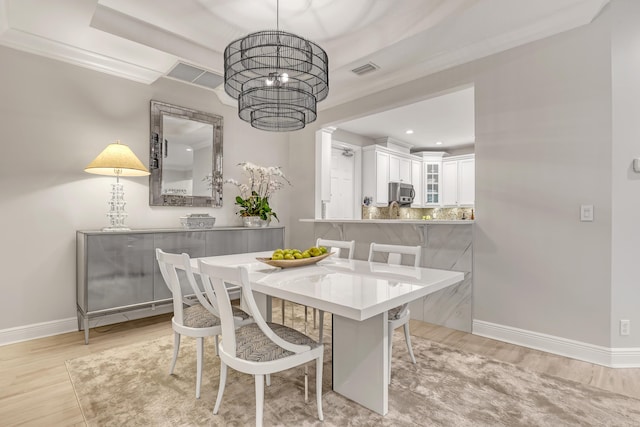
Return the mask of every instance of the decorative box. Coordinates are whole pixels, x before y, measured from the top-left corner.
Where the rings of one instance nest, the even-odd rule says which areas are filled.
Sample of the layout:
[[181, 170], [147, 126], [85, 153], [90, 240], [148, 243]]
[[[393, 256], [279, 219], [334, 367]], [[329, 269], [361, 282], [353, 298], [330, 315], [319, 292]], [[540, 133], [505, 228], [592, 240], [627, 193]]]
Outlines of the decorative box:
[[187, 214], [186, 216], [180, 217], [180, 221], [184, 229], [210, 229], [214, 227], [215, 222], [216, 218], [212, 217], [208, 214]]

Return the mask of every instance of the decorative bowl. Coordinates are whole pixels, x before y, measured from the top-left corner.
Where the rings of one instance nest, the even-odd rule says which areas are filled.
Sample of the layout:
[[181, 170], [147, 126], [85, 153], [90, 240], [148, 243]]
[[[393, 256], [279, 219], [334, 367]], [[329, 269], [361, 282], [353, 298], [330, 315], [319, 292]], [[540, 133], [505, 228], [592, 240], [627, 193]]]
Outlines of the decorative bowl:
[[183, 227], [183, 228], [192, 230], [205, 229], [212, 229], [214, 226], [216, 218], [212, 217], [208, 214], [187, 214], [186, 216], [180, 217], [180, 221]]
[[334, 254], [330, 252], [315, 257], [305, 258], [290, 260], [272, 260], [271, 258], [257, 257], [257, 260], [271, 266], [283, 268], [299, 267], [313, 264]]

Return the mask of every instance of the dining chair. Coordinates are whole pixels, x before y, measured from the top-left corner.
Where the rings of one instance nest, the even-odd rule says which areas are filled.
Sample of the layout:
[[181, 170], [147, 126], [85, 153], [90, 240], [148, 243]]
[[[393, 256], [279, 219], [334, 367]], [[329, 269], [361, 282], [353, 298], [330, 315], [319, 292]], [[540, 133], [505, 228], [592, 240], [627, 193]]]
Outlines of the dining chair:
[[[406, 344], [413, 364], [415, 364], [416, 360], [412, 349], [409, 325], [410, 317], [410, 311], [407, 302], [401, 306], [392, 309], [388, 311], [388, 342], [389, 364], [389, 383], [391, 380], [391, 370], [392, 350], [393, 334], [396, 329], [403, 325]], [[385, 244], [371, 243], [368, 260], [370, 262], [374, 261], [376, 253], [383, 254], [387, 254], [387, 264], [402, 265], [402, 255], [413, 256], [414, 266], [419, 268], [421, 261], [421, 246], [415, 246], [393, 245]]]
[[[217, 308], [209, 301], [196, 281], [191, 267], [189, 255], [185, 253], [179, 254], [167, 253], [156, 247], [156, 256], [162, 276], [173, 297], [173, 303], [174, 315], [172, 319], [172, 328], [174, 332], [174, 351], [169, 373], [173, 374], [179, 352], [181, 336], [184, 335], [196, 338], [197, 373], [196, 380], [196, 398], [200, 398], [200, 392], [202, 376], [204, 338], [214, 336], [217, 355], [218, 351], [218, 337], [221, 333], [220, 318]], [[253, 319], [244, 311], [234, 306], [233, 311], [234, 320], [237, 326], [252, 323]], [[183, 270], [189, 286], [183, 286], [178, 270]], [[198, 303], [185, 297], [195, 294]], [[232, 287], [228, 290], [232, 292], [238, 290]]]
[[[316, 395], [318, 416], [319, 420], [323, 421], [322, 402], [322, 370], [324, 346], [306, 335], [289, 327], [275, 323], [266, 323], [258, 310], [252, 291], [247, 269], [241, 266], [235, 267], [211, 265], [198, 259], [198, 266], [203, 282], [203, 286], [210, 300], [217, 300], [217, 306], [221, 316], [222, 340], [219, 345], [220, 367], [220, 381], [217, 398], [213, 411], [214, 415], [218, 413], [225, 388], [228, 367], [244, 373], [252, 374], [255, 378], [256, 408], [256, 426], [262, 426], [263, 416], [265, 376], [299, 366], [315, 360], [316, 366]], [[255, 322], [235, 329], [231, 304], [224, 283], [231, 283], [241, 285], [243, 300]], [[305, 376], [305, 388], [307, 383]]]
[[[349, 259], [353, 259], [355, 247], [355, 240], [347, 241], [333, 240], [318, 238], [316, 241], [316, 247], [325, 246], [329, 252], [333, 253], [337, 256]], [[323, 343], [323, 318], [324, 312], [320, 310], [319, 313], [319, 342]], [[282, 323], [285, 324], [285, 300], [281, 300]], [[316, 310], [314, 307], [313, 312], [313, 324], [315, 329], [316, 323]], [[305, 326], [307, 321], [307, 306], [305, 306]]]

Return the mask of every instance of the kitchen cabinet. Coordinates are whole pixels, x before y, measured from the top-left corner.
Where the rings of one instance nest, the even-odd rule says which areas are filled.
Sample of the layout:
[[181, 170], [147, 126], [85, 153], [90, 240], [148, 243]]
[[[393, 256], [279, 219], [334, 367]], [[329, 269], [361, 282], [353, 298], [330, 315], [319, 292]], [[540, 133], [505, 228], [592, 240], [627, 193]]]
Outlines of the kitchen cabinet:
[[415, 197], [411, 207], [422, 207], [423, 205], [423, 168], [423, 162], [419, 160], [411, 160], [411, 182], [414, 187], [415, 193]]
[[475, 160], [474, 155], [466, 155], [462, 156], [457, 156], [443, 159], [442, 166], [442, 205], [447, 206], [473, 206], [475, 201]]
[[422, 166], [421, 179], [422, 183], [421, 192], [423, 198], [421, 203], [425, 207], [433, 207], [441, 205], [442, 197], [442, 159], [446, 152], [421, 152], [420, 154], [422, 158]]
[[389, 182], [394, 182], [411, 183], [412, 179], [411, 178], [412, 173], [411, 170], [411, 158], [402, 157], [397, 155], [389, 154]]
[[389, 182], [397, 182], [412, 183], [412, 174], [411, 170], [412, 158], [411, 154], [396, 153], [384, 147], [374, 145], [372, 146], [364, 147], [362, 151], [362, 181], [363, 197], [372, 197], [372, 205], [380, 207], [384, 206], [388, 206], [389, 201], [388, 186]]
[[378, 150], [374, 146], [362, 148], [362, 182], [363, 200], [366, 196], [371, 198], [372, 206], [388, 206], [388, 200], [389, 164], [389, 153], [384, 151]]

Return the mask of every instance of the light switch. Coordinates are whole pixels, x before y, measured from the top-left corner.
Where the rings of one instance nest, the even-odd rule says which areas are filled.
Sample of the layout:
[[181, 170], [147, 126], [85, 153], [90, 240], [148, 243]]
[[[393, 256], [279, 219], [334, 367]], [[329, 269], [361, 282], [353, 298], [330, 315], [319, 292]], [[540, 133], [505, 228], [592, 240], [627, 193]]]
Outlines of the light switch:
[[594, 215], [594, 209], [593, 205], [581, 205], [580, 212], [580, 220], [583, 221], [593, 221]]

